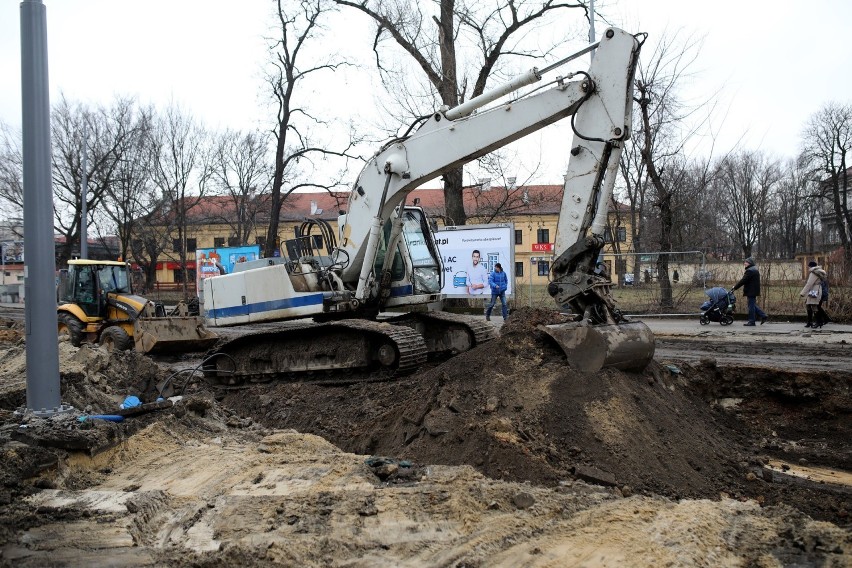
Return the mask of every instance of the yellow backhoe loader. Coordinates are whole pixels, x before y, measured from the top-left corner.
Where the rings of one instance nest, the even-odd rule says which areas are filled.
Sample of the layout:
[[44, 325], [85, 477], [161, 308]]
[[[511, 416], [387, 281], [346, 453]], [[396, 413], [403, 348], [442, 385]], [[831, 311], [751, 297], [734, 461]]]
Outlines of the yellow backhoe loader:
[[128, 263], [116, 261], [70, 260], [67, 273], [63, 274], [59, 285], [58, 330], [60, 335], [67, 335], [72, 345], [79, 346], [83, 343], [97, 343], [111, 350], [125, 350], [134, 347], [138, 352], [151, 353], [201, 351], [211, 347], [219, 338], [204, 326], [203, 318], [189, 315], [185, 302], [180, 304], [168, 315], [163, 305], [133, 294]]

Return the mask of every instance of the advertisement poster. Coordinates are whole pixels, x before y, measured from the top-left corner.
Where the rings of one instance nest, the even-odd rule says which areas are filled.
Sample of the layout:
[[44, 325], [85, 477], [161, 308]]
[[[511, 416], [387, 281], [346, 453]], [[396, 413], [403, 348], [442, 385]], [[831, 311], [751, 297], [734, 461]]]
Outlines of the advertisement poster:
[[497, 224], [495, 225], [468, 225], [442, 229], [435, 232], [435, 238], [441, 255], [444, 268], [444, 279], [442, 294], [449, 298], [463, 298], [490, 297], [491, 292], [488, 282], [488, 277], [498, 262], [508, 278], [507, 296], [514, 295], [514, 224]]
[[229, 274], [233, 271], [235, 263], [260, 259], [260, 245], [255, 245], [236, 247], [225, 247], [196, 250], [196, 283], [199, 296], [203, 287], [201, 283], [206, 278], [223, 274]]

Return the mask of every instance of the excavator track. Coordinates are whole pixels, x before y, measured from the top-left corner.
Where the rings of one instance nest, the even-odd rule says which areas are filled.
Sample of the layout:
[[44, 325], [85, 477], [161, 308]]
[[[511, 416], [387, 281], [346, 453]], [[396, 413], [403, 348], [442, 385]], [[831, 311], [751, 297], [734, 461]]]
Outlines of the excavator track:
[[205, 378], [212, 383], [221, 386], [236, 386], [250, 383], [280, 380], [323, 382], [347, 382], [345, 375], [352, 373], [353, 382], [375, 373], [380, 380], [413, 372], [427, 361], [427, 349], [422, 337], [413, 329], [367, 320], [344, 320], [330, 323], [287, 324], [278, 326], [266, 326], [260, 331], [238, 334], [222, 342], [206, 355], [203, 370]]
[[480, 319], [465, 315], [442, 312], [413, 312], [383, 320], [395, 325], [408, 327], [417, 331], [424, 339], [430, 359], [451, 356], [471, 349], [488, 341], [495, 339], [498, 334], [495, 327]]

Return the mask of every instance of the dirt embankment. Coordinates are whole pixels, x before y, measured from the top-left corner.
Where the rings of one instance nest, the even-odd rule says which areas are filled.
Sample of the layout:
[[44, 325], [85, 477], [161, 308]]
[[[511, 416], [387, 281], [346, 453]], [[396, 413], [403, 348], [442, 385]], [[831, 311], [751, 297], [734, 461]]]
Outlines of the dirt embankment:
[[[172, 406], [115, 423], [63, 417], [21, 425], [10, 411], [24, 402], [23, 346], [6, 344], [0, 351], [0, 451], [0, 565], [255, 566], [287, 565], [322, 566], [591, 566], [844, 565], [852, 554], [847, 495], [838, 484], [793, 483], [772, 473], [770, 459], [780, 457], [843, 467], [849, 451], [849, 397], [842, 378], [831, 377], [835, 397], [829, 400], [819, 378], [734, 377], [707, 361], [691, 365], [660, 361], [640, 375], [607, 370], [592, 375], [572, 372], [559, 351], [534, 329], [555, 316], [548, 311], [513, 313], [500, 339], [400, 380], [332, 387], [306, 383], [257, 385], [232, 391], [210, 389], [200, 378], [172, 372], [135, 353], [114, 354], [60, 344], [63, 401], [87, 413], [109, 413], [130, 393], [152, 402], [160, 393], [184, 395]], [[804, 415], [813, 426], [795, 423]]]
[[[825, 447], [805, 457], [827, 466], [850, 468], [849, 375], [832, 380], [828, 374], [782, 380], [767, 372], [765, 377], [729, 376], [710, 361], [672, 365], [655, 362], [642, 375], [607, 369], [590, 375], [570, 370], [559, 349], [535, 328], [540, 323], [559, 322], [559, 316], [549, 310], [521, 310], [505, 324], [500, 338], [425, 371], [395, 381], [335, 387], [307, 384], [260, 385], [220, 395], [222, 404], [243, 415], [250, 415], [265, 425], [315, 433], [352, 452], [393, 456], [421, 462], [472, 466], [492, 478], [548, 485], [578, 478], [610, 486], [623, 493], [659, 494], [670, 498], [753, 498], [766, 505], [787, 503], [819, 518], [848, 524], [849, 505], [835, 493], [764, 481], [764, 466], [780, 455], [779, 421], [771, 421], [773, 411], [786, 399], [789, 415], [783, 420], [794, 440], [817, 436]], [[820, 412], [826, 429], [815, 428], [809, 433], [791, 431], [797, 417], [813, 417]], [[794, 395], [807, 383], [811, 385], [807, 393], [825, 393], [810, 402]], [[738, 396], [746, 402], [734, 408], [719, 404], [717, 400]], [[768, 416], [760, 416], [762, 407], [770, 408]], [[762, 383], [771, 386], [767, 392], [757, 388]]]

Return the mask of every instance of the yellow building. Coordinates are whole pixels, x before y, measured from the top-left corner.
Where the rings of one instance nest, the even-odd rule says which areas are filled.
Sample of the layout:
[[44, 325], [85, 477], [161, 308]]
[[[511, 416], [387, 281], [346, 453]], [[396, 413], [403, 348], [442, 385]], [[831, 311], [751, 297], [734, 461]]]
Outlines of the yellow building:
[[[512, 274], [516, 279], [536, 285], [548, 284], [550, 266], [554, 258], [553, 244], [555, 239], [563, 189], [561, 185], [532, 185], [508, 189], [500, 187], [484, 188], [479, 186], [464, 189], [464, 202], [469, 224], [513, 223], [515, 231], [515, 264]], [[237, 227], [233, 220], [235, 208], [230, 197], [205, 197], [189, 211], [187, 237], [189, 281], [195, 282], [195, 250], [257, 244], [264, 248], [268, 224], [268, 212], [263, 216], [265, 196], [257, 197], [260, 203], [255, 205], [256, 214], [246, 220], [251, 226]], [[306, 219], [326, 221], [337, 235], [338, 211], [345, 209], [348, 194], [343, 192], [293, 193], [285, 198], [279, 225], [279, 246], [284, 248], [287, 241], [295, 238]], [[610, 208], [607, 244], [601, 255], [613, 276], [632, 270], [632, 262], [624, 260], [617, 254], [633, 252], [629, 210], [623, 204], [617, 209]], [[410, 194], [409, 203], [416, 199], [437, 226], [454, 224], [445, 215], [443, 189], [419, 189]], [[179, 260], [180, 243], [173, 233], [172, 245], [163, 252], [157, 264], [157, 281], [168, 286], [180, 281], [182, 272]], [[313, 237], [313, 246], [319, 250], [327, 250], [328, 243]], [[237, 237], [237, 231], [248, 235], [247, 240]]]
[[[269, 221], [269, 195], [254, 197], [251, 203], [243, 207], [243, 215], [239, 216], [235, 213], [238, 209], [232, 197], [224, 196], [198, 197], [186, 213], [186, 237], [187, 259], [186, 268], [189, 282], [193, 288], [195, 284], [196, 250], [255, 245], [259, 245], [262, 252], [265, 245]], [[339, 211], [344, 208], [348, 198], [348, 193], [339, 192], [325, 193], [292, 193], [284, 201], [279, 219], [279, 247], [285, 247], [287, 242], [294, 239], [307, 219], [330, 223], [336, 235]], [[148, 233], [156, 233], [156, 240], [162, 243], [156, 263], [156, 279], [158, 287], [164, 289], [174, 288], [182, 282], [183, 270], [180, 260], [181, 243], [176, 226], [148, 228]], [[144, 248], [139, 243], [145, 236], [137, 233], [130, 260], [143, 267], [150, 263], [144, 257]], [[321, 237], [312, 239], [315, 250], [326, 251], [328, 246]]]

